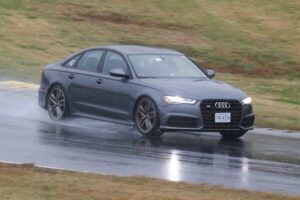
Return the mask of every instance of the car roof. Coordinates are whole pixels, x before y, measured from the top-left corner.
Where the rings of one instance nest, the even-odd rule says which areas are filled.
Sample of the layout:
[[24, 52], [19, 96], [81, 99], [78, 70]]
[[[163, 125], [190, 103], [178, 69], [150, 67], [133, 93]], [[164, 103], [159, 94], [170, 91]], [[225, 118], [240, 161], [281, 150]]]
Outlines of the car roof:
[[155, 55], [159, 54], [166, 55], [185, 55], [175, 50], [174, 50], [163, 48], [154, 47], [138, 45], [108, 45], [106, 46], [100, 46], [83, 49], [72, 54], [60, 61], [58, 63], [62, 64], [73, 58], [73, 57], [78, 55], [82, 53], [83, 52], [96, 49], [104, 49], [117, 51], [125, 55], [140, 55], [151, 54]]
[[118, 51], [122, 53], [127, 55], [138, 54], [158, 54], [177, 55], [183, 55], [183, 54], [174, 50], [163, 48], [152, 47], [148, 46], [134, 45], [110, 45], [106, 46], [101, 46], [97, 48], [104, 48], [106, 49]]

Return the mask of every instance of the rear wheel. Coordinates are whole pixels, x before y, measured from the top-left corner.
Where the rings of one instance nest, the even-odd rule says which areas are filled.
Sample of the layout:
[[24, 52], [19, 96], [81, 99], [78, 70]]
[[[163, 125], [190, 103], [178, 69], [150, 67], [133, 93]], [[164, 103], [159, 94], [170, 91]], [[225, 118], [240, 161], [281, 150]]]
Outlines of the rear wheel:
[[242, 130], [240, 131], [224, 131], [220, 132], [220, 133], [224, 139], [227, 139], [232, 140], [237, 139], [243, 136], [247, 131]]
[[57, 85], [58, 86], [55, 86], [51, 89], [49, 94], [48, 97], [48, 112], [51, 119], [57, 121], [62, 119], [67, 116], [68, 112], [67, 101], [66, 96], [62, 87]]
[[145, 136], [150, 137], [158, 137], [162, 135], [163, 133], [159, 128], [159, 116], [158, 109], [154, 101], [147, 97], [145, 97], [138, 101], [134, 114], [134, 120], [137, 128], [140, 133]]

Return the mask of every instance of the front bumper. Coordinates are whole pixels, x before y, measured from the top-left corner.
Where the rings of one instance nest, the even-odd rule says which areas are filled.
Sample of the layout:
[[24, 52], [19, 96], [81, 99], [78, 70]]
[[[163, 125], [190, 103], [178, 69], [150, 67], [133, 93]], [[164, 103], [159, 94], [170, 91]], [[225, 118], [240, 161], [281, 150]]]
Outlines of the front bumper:
[[[249, 130], [253, 129], [255, 117], [253, 113], [252, 105], [246, 105], [239, 101], [235, 100], [228, 100], [234, 102], [237, 107], [231, 110], [211, 110], [208, 116], [202, 108], [204, 101], [198, 102], [194, 105], [181, 104], [179, 105], [163, 104], [160, 108], [160, 129], [164, 131], [192, 131], [215, 132], [226, 131]], [[214, 123], [212, 116], [217, 112], [230, 112], [234, 118], [232, 123], [226, 123], [222, 124], [218, 123]], [[207, 100], [210, 101], [215, 101], [213, 100]], [[221, 101], [226, 101], [225, 99]]]

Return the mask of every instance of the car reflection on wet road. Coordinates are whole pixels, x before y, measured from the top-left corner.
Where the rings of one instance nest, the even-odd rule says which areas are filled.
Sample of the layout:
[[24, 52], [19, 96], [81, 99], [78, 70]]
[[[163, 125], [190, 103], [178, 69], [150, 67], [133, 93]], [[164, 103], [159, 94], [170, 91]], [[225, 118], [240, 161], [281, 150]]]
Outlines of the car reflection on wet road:
[[45, 111], [39, 108], [36, 102], [36, 93], [25, 88], [21, 89], [4, 89], [3, 85], [0, 94], [0, 160], [21, 163], [33, 163], [37, 165], [58, 168], [80, 171], [84, 171], [125, 176], [137, 175], [150, 176], [175, 181], [182, 181], [211, 184], [252, 190], [269, 191], [300, 195], [300, 139], [281, 137], [275, 137], [252, 133], [240, 140], [234, 141], [227, 141], [221, 140], [219, 134], [209, 133], [166, 133], [163, 137], [155, 139], [149, 139], [142, 137], [133, 129], [129, 127], [85, 119], [71, 119], [59, 124], [51, 122]]

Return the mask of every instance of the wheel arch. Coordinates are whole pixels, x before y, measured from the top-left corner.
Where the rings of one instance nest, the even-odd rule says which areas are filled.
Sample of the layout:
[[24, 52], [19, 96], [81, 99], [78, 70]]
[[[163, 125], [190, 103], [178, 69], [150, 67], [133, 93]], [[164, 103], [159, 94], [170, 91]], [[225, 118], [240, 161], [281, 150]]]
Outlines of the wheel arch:
[[69, 112], [70, 110], [70, 102], [68, 93], [66, 91], [65, 87], [59, 82], [53, 82], [48, 88], [46, 92], [45, 104], [46, 110], [48, 107], [48, 101], [49, 95], [52, 89], [56, 86], [60, 86], [64, 91], [65, 95], [67, 99], [68, 109]]
[[142, 94], [137, 97], [132, 110], [132, 119], [134, 122], [135, 113], [137, 106], [140, 100], [144, 98], [148, 98], [152, 100], [154, 103], [156, 107], [158, 113], [157, 117], [158, 115], [159, 122], [160, 124], [160, 120], [159, 113], [160, 112], [157, 101], [156, 102], [155, 98], [152, 97], [148, 94]]

